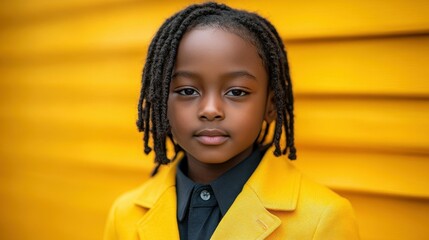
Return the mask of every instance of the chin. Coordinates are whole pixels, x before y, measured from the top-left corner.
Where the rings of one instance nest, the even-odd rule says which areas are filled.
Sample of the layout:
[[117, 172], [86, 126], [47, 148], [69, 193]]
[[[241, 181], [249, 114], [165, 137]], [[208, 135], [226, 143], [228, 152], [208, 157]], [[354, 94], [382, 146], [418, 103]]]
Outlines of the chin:
[[225, 155], [219, 156], [217, 157], [212, 155], [208, 157], [208, 156], [195, 157], [195, 159], [202, 163], [207, 164], [221, 164], [229, 161], [232, 158], [225, 158]]

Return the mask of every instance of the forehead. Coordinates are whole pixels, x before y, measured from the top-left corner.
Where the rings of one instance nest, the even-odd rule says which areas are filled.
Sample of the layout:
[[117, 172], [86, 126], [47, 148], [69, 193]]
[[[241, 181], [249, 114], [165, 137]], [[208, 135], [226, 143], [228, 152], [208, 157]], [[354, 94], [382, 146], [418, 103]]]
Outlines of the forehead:
[[217, 70], [220, 71], [237, 70], [237, 68], [243, 68], [253, 73], [266, 74], [262, 59], [258, 53], [258, 49], [248, 40], [244, 39], [235, 33], [214, 27], [207, 27], [203, 28], [196, 28], [186, 33], [180, 42], [176, 59], [175, 70], [185, 68], [186, 70], [201, 71], [209, 69], [213, 71]]

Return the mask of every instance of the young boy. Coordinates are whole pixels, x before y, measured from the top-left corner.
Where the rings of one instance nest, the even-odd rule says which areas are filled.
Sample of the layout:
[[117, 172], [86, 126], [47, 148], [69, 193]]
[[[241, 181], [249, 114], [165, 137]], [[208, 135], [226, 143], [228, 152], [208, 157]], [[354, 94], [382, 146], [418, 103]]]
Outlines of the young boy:
[[[144, 131], [145, 153], [151, 152], [148, 138], [152, 136], [157, 165], [153, 177], [139, 188], [120, 197], [112, 207], [105, 234], [105, 239], [347, 239], [359, 239], [350, 203], [327, 189], [303, 177], [282, 155], [289, 151], [289, 159], [295, 159], [293, 123], [293, 95], [286, 54], [281, 39], [273, 26], [265, 19], [255, 14], [237, 10], [214, 3], [190, 6], [166, 20], [152, 41], [144, 69], [137, 125], [140, 131]], [[171, 141], [176, 153], [173, 159], [167, 157], [167, 140]], [[273, 138], [267, 143], [266, 137], [272, 122], [275, 122]], [[160, 165], [168, 165], [157, 172]], [[281, 143], [282, 139], [286, 142], [282, 150]]]

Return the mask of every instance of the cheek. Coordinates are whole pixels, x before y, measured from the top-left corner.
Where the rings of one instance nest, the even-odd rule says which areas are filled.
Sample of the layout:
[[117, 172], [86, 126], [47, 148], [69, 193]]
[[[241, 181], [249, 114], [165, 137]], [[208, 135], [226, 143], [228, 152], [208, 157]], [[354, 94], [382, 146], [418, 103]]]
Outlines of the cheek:
[[228, 118], [230, 118], [232, 123], [235, 125], [234, 129], [247, 129], [243, 132], [247, 135], [254, 135], [256, 131], [258, 133], [261, 128], [264, 117], [265, 109], [262, 104], [254, 103], [256, 104], [252, 104], [241, 106], [240, 109], [233, 109], [229, 111]]
[[167, 115], [168, 120], [171, 127], [172, 134], [179, 133], [184, 130], [185, 130], [186, 126], [187, 126], [186, 123], [189, 122], [191, 114], [189, 113], [189, 109], [185, 108], [179, 104], [175, 103], [171, 103], [174, 101], [168, 102]]

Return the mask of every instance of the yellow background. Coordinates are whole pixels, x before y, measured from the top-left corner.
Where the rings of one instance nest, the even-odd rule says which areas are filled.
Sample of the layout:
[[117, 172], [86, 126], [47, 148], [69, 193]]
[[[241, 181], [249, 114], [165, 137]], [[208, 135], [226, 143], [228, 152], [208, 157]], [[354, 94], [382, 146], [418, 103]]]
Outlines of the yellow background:
[[[107, 212], [115, 197], [146, 180], [153, 162], [143, 155], [141, 136], [134, 125], [141, 72], [149, 42], [164, 19], [192, 1], [85, 0], [16, 0], [0, 2], [0, 232], [0, 239], [101, 239]], [[296, 99], [296, 136], [299, 158], [296, 164], [305, 174], [330, 187], [351, 201], [356, 211], [362, 239], [429, 239], [429, 0], [384, 0], [374, 1], [304, 0], [300, 1], [225, 1], [233, 6], [259, 12], [276, 26], [284, 40], [289, 54]]]

